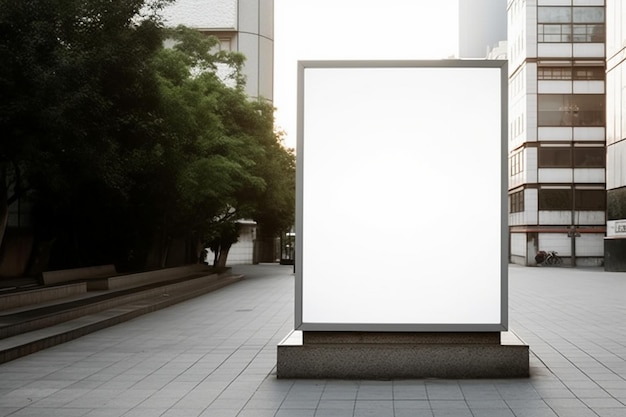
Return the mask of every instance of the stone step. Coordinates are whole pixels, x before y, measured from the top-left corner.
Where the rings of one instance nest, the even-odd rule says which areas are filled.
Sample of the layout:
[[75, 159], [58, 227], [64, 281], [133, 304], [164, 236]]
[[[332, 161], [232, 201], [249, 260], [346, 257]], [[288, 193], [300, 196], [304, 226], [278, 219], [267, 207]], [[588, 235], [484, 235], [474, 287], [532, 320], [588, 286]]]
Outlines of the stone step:
[[210, 274], [211, 268], [204, 264], [192, 264], [183, 266], [126, 274], [117, 274], [113, 265], [80, 268], [65, 270], [49, 271], [42, 273], [44, 285], [36, 284], [36, 280], [22, 280], [33, 284], [27, 287], [5, 288], [0, 293], [0, 311], [23, 307], [30, 307], [40, 304], [81, 295], [88, 291], [118, 290], [138, 287], [185, 277], [196, 274]]
[[210, 269], [206, 264], [192, 264], [182, 266], [128, 274], [124, 274], [99, 278], [91, 279], [87, 281], [87, 288], [89, 291], [96, 290], [113, 290], [133, 288], [155, 283], [169, 281], [176, 278], [181, 278], [195, 274], [206, 274]]
[[0, 294], [0, 311], [39, 304], [75, 296], [80, 294], [84, 294], [87, 290], [87, 286], [85, 282], [75, 282], [73, 283], [43, 287], [38, 287], [18, 290], [14, 290], [10, 292]]
[[219, 274], [195, 274], [183, 278], [179, 278], [167, 281], [162, 281], [143, 286], [120, 290], [92, 292], [71, 297], [51, 303], [12, 310], [7, 310], [0, 314], [0, 340], [9, 337], [50, 326], [86, 315], [102, 311], [120, 305], [170, 292], [173, 287], [182, 290], [191, 291], [209, 284], [219, 279]]
[[90, 333], [172, 305], [218, 289], [244, 279], [241, 275], [224, 274], [219, 276], [199, 277], [171, 282], [141, 291], [135, 291], [142, 296], [133, 298], [125, 298], [125, 302], [114, 305], [109, 305], [105, 308], [90, 312], [88, 308], [82, 310], [83, 314], [58, 323], [41, 327], [37, 329], [7, 337], [0, 341], [0, 363], [8, 362], [15, 359], [77, 338]]

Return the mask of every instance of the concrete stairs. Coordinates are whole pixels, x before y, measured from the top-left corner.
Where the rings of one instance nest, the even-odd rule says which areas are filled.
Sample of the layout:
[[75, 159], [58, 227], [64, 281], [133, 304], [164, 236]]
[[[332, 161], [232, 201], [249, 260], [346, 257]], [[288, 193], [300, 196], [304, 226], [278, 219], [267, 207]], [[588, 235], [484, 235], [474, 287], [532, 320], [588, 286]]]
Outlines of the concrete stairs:
[[87, 334], [212, 291], [241, 280], [244, 276], [232, 274], [230, 269], [220, 273], [215, 273], [205, 265], [189, 265], [181, 267], [107, 277], [90, 277], [87, 270], [84, 280], [75, 280], [75, 270], [70, 274], [72, 281], [0, 294], [0, 364], [49, 347], [72, 340]]

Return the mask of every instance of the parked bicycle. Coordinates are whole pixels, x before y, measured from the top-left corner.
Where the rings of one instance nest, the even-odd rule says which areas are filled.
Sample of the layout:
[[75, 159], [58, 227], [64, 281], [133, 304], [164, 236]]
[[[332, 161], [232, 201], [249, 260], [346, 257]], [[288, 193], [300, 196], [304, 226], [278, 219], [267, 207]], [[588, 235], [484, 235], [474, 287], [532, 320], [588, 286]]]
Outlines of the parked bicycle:
[[554, 266], [558, 266], [562, 265], [562, 258], [557, 255], [559, 254], [555, 251], [539, 251], [535, 257], [535, 259], [538, 265]]

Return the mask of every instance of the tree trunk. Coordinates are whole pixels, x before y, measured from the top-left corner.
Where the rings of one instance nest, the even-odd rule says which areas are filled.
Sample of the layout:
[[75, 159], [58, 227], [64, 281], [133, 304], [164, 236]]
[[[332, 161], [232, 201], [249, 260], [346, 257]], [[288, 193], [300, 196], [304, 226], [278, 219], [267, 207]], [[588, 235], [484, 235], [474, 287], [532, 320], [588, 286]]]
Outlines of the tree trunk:
[[226, 263], [229, 251], [232, 245], [230, 244], [229, 244], [225, 246], [221, 246], [219, 252], [219, 256], [217, 260], [217, 265], [215, 265], [219, 268], [224, 268], [226, 265]]
[[195, 238], [196, 259], [196, 263], [198, 264], [205, 263], [205, 259], [207, 254], [206, 249], [205, 249], [203, 240], [198, 237]]

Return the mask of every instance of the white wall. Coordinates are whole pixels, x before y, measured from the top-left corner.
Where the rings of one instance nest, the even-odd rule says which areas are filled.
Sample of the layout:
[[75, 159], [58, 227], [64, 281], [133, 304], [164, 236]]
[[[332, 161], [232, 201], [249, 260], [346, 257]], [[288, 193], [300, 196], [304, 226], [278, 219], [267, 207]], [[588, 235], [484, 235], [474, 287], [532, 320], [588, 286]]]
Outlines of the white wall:
[[613, 144], [607, 148], [607, 189], [612, 189], [626, 186], [626, 141], [622, 141]]
[[511, 245], [510, 249], [512, 255], [517, 256], [526, 257], [526, 247], [527, 239], [525, 233], [511, 233]]
[[180, 24], [207, 31], [230, 33], [232, 50], [244, 54], [246, 58], [242, 71], [246, 78], [246, 93], [253, 98], [263, 98], [269, 101], [273, 101], [273, 60], [274, 14], [273, 0], [178, 0], [166, 8], [163, 13], [166, 25], [175, 26]]
[[225, 30], [237, 30], [237, 8], [238, 0], [178, 0], [165, 8], [163, 14], [165, 21], [168, 26], [176, 26], [180, 24], [200, 29]]

